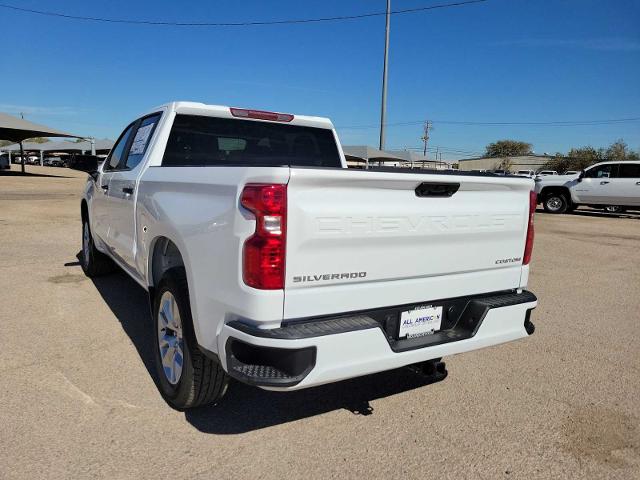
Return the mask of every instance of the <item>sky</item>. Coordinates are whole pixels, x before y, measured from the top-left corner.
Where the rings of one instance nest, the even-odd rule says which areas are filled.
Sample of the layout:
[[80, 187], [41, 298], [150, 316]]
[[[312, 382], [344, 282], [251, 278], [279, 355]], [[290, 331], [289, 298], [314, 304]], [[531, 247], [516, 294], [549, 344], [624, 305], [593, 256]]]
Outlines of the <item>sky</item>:
[[[81, 135], [116, 138], [127, 123], [155, 106], [175, 99], [330, 117], [344, 145], [378, 145], [385, 19], [381, 16], [332, 22], [238, 27], [186, 27], [100, 23], [37, 15], [0, 7], [0, 111], [13, 114], [24, 113], [26, 119]], [[564, 151], [576, 146], [603, 147], [622, 137], [633, 149], [640, 150], [640, 121], [590, 125], [482, 125], [447, 122], [585, 122], [640, 117], [640, 2], [636, 0], [490, 0], [472, 5], [395, 15], [391, 17], [387, 114], [387, 149], [421, 147], [422, 121], [431, 119], [430, 156], [437, 147], [444, 160], [478, 156], [488, 143], [507, 137], [532, 143], [536, 153]], [[0, 0], [1, 4], [82, 16], [177, 22], [232, 22], [330, 17], [385, 11], [385, 0], [312, 0], [308, 1], [218, 0], [179, 2], [164, 0], [90, 2], [86, 1]], [[453, 0], [392, 0], [392, 10], [448, 3]]]

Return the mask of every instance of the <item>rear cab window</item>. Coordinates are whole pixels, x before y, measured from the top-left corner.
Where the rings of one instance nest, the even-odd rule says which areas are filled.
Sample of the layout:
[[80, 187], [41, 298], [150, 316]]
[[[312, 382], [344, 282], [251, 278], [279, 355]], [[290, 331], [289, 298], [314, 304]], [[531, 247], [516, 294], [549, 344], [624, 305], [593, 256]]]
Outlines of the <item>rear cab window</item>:
[[341, 158], [332, 130], [328, 129], [254, 120], [235, 119], [179, 114], [175, 117], [162, 162], [162, 166], [293, 166], [341, 168]]
[[624, 163], [619, 165], [619, 178], [629, 178], [640, 179], [640, 163], [635, 164], [631, 163], [627, 164]]

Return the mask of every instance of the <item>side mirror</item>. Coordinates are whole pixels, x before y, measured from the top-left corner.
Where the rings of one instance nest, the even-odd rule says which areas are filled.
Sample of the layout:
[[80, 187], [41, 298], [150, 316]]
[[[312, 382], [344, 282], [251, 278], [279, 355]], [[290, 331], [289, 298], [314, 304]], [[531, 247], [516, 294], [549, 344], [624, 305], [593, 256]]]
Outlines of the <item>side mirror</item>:
[[69, 160], [68, 164], [69, 168], [89, 173], [98, 171], [98, 165], [99, 157], [92, 155], [75, 155]]
[[583, 170], [582, 170], [579, 175], [577, 179], [577, 182], [581, 182], [585, 175], [585, 171]]

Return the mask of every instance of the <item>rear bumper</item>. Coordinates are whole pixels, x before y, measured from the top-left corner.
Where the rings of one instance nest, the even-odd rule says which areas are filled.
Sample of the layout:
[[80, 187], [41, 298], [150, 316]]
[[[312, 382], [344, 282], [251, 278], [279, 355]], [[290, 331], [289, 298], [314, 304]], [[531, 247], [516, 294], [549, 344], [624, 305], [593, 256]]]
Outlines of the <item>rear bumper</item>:
[[411, 339], [397, 340], [397, 324], [400, 312], [413, 306], [401, 306], [327, 318], [305, 319], [286, 322], [282, 327], [274, 329], [261, 329], [235, 321], [225, 325], [219, 337], [220, 361], [229, 375], [243, 382], [270, 389], [295, 390], [374, 373], [523, 338], [533, 333], [534, 328], [529, 315], [538, 303], [532, 292], [524, 291], [520, 293], [508, 292], [427, 302], [444, 306], [443, 330], [433, 335]]

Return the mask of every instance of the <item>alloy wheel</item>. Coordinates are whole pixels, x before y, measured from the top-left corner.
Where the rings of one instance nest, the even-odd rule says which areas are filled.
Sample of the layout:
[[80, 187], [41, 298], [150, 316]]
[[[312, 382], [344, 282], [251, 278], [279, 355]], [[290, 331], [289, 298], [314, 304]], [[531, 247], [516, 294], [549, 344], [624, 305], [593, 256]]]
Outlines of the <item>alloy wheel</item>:
[[184, 345], [182, 324], [179, 309], [175, 298], [171, 292], [165, 291], [161, 297], [157, 323], [159, 348], [161, 360], [166, 379], [170, 384], [175, 385], [180, 381], [183, 367], [184, 357]]

